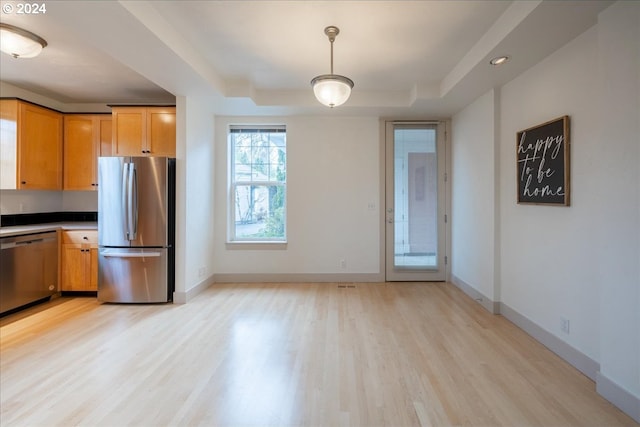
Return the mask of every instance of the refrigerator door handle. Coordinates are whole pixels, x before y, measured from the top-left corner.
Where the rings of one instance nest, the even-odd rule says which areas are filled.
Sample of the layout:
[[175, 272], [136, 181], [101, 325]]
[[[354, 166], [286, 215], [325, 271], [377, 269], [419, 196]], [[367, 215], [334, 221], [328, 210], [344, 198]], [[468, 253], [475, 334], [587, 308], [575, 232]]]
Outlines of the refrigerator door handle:
[[128, 218], [128, 214], [129, 210], [128, 205], [128, 190], [129, 164], [124, 162], [122, 173], [122, 192], [121, 190], [122, 198], [122, 222], [124, 227], [125, 240], [129, 240], [130, 232]]
[[137, 239], [138, 223], [138, 186], [137, 171], [135, 167], [135, 163], [131, 163], [130, 168], [130, 187], [131, 191], [130, 195], [131, 199], [131, 204], [130, 208], [132, 219], [131, 224], [131, 228], [132, 240]]
[[128, 167], [127, 192], [127, 224], [128, 240], [135, 240], [137, 231], [137, 195], [135, 167], [134, 163], [130, 163]]

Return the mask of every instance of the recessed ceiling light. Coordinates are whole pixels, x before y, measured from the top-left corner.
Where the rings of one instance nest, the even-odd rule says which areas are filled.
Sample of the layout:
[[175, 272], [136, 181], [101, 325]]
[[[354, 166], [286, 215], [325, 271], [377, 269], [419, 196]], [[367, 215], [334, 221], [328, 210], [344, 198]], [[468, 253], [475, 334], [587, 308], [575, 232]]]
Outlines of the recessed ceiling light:
[[499, 56], [494, 58], [489, 61], [491, 65], [497, 66], [503, 64], [509, 60], [511, 56], [505, 55], [502, 56]]

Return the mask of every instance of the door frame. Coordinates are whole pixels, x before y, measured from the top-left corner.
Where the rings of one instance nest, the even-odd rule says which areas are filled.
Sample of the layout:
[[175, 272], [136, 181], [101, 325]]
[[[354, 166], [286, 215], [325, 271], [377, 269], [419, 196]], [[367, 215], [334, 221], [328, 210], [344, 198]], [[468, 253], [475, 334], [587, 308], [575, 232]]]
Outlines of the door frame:
[[[381, 194], [381, 242], [380, 254], [381, 272], [385, 281], [448, 281], [450, 276], [451, 256], [450, 252], [451, 232], [451, 196], [451, 173], [450, 122], [449, 120], [410, 120], [384, 119], [380, 121], [381, 133]], [[387, 160], [389, 155], [393, 156], [393, 149], [390, 154], [388, 148], [392, 147], [393, 137], [393, 128], [395, 124], [406, 125], [437, 125], [437, 143], [443, 152], [443, 170], [438, 171], [438, 184], [442, 189], [442, 194], [439, 201], [442, 205], [442, 215], [439, 220], [443, 222], [442, 235], [438, 237], [443, 239], [441, 251], [439, 255], [439, 264], [443, 266], [435, 275], [433, 271], [423, 270], [406, 270], [399, 273], [394, 271], [391, 279], [389, 274], [393, 269], [393, 265], [388, 263], [387, 248], [387, 240], [393, 237], [393, 233], [388, 233], [387, 220], [388, 203], [393, 209], [393, 200], [387, 197], [387, 189], [389, 185], [393, 185], [393, 170], [388, 178], [387, 174], [389, 168]]]

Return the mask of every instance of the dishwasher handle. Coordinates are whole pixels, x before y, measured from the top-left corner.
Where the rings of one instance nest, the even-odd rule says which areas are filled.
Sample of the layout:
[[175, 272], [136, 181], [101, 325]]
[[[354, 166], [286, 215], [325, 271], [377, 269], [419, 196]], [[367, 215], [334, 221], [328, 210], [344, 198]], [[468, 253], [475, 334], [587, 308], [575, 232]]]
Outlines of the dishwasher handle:
[[55, 241], [57, 240], [54, 236], [49, 238], [40, 238], [29, 240], [13, 242], [4, 243], [0, 244], [0, 250], [10, 249], [15, 247], [24, 246], [37, 243], [42, 243]]
[[36, 239], [27, 241], [15, 242], [16, 246], [21, 245], [26, 245], [35, 243], [44, 242], [44, 239], [40, 238], [41, 239]]

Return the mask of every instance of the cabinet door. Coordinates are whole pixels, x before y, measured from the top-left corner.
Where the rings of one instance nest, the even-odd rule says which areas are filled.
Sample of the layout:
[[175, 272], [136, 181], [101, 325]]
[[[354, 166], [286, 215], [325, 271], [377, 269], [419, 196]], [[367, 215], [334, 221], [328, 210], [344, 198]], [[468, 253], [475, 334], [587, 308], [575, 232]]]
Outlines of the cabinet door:
[[113, 141], [112, 152], [113, 156], [138, 156], [146, 154], [147, 149], [145, 141], [147, 137], [146, 132], [146, 108], [142, 107], [113, 107], [112, 112]]
[[98, 259], [97, 230], [67, 230], [62, 233], [62, 284], [61, 289], [64, 291], [97, 291], [98, 273]]
[[112, 126], [112, 120], [111, 116], [99, 116], [99, 141], [100, 151], [99, 156], [110, 156], [114, 155], [112, 147], [112, 133], [113, 135]]
[[89, 260], [89, 277], [87, 281], [90, 287], [86, 290], [97, 291], [98, 287], [98, 249], [95, 245], [90, 248], [90, 250], [88, 254], [90, 259]]
[[147, 139], [149, 154], [153, 156], [160, 156], [175, 157], [176, 147], [176, 118], [175, 107], [147, 107]]
[[18, 122], [18, 189], [37, 189], [62, 190], [62, 135], [63, 123], [62, 114], [48, 109], [25, 103], [20, 103]]
[[85, 290], [87, 285], [86, 278], [87, 274], [85, 245], [79, 244], [62, 244], [62, 280], [61, 291], [80, 291]]
[[97, 130], [98, 118], [94, 116], [80, 115], [65, 115], [64, 120], [64, 190], [97, 190], [97, 167], [98, 141], [96, 133]]

